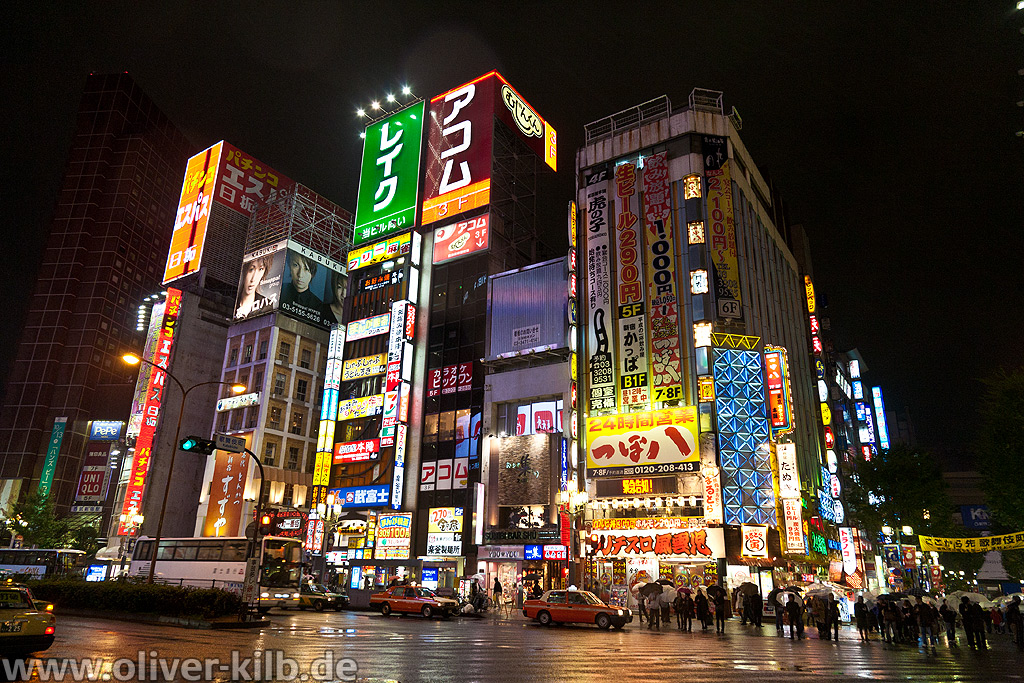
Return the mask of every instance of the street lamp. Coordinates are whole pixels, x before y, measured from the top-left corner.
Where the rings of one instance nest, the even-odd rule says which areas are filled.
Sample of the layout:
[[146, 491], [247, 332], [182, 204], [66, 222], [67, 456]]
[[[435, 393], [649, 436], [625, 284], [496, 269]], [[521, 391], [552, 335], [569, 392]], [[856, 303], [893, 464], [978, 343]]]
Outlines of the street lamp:
[[180, 381], [166, 369], [133, 353], [125, 353], [121, 359], [129, 365], [147, 364], [167, 375], [178, 387], [182, 394], [175, 434], [172, 444], [172, 453], [167, 475], [160, 512], [158, 519], [153, 554], [150, 564], [147, 583], [153, 582], [158, 555], [159, 546], [162, 536], [162, 529], [175, 461], [179, 446], [180, 433], [187, 395], [194, 389], [204, 386], [217, 384], [230, 386], [233, 393], [238, 394], [246, 391], [246, 386], [238, 383], [233, 383], [213, 380], [196, 384], [186, 389]]

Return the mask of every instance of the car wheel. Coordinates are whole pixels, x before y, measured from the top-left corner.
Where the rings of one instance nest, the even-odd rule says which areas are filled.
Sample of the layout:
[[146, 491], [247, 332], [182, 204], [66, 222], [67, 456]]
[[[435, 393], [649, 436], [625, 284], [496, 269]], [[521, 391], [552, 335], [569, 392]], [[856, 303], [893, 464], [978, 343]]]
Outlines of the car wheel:
[[433, 608], [429, 605], [424, 605], [421, 611], [422, 617], [429, 619], [433, 617]]
[[611, 625], [611, 618], [606, 614], [602, 613], [597, 615], [596, 619], [596, 623], [598, 627], [604, 630], [608, 630]]
[[320, 612], [324, 611], [324, 603], [321, 599], [313, 602], [313, 607], [315, 611]]
[[540, 611], [537, 616], [537, 621], [543, 626], [547, 626], [551, 625], [552, 621], [551, 615], [546, 611]]
[[388, 603], [384, 603], [381, 607], [381, 611], [382, 615], [386, 617], [390, 615], [392, 611], [391, 607]]

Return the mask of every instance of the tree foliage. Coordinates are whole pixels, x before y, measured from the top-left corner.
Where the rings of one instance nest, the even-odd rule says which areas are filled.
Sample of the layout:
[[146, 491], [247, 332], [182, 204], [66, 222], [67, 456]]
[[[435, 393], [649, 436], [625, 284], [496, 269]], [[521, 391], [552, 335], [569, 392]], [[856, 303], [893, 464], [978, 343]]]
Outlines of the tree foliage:
[[88, 555], [99, 549], [96, 539], [99, 530], [82, 520], [58, 516], [51, 500], [42, 496], [37, 492], [33, 492], [16, 501], [5, 512], [9, 531], [23, 536], [23, 544], [27, 547], [54, 548], [71, 548], [85, 551]]
[[927, 451], [896, 443], [892, 448], [882, 451], [870, 461], [858, 463], [856, 472], [848, 483], [846, 496], [850, 517], [864, 528], [874, 533], [886, 525], [896, 527], [911, 526], [916, 534], [943, 536], [954, 533], [947, 485], [935, 460]]
[[[980, 428], [978, 440], [980, 467], [983, 477], [983, 485], [993, 525], [993, 534], [1016, 532], [1024, 530], [1024, 497], [1019, 478], [1024, 466], [1024, 367], [1008, 371], [1000, 371], [985, 381], [986, 389], [980, 408]], [[1003, 551], [1003, 566], [1013, 578], [1024, 578], [1024, 551]]]

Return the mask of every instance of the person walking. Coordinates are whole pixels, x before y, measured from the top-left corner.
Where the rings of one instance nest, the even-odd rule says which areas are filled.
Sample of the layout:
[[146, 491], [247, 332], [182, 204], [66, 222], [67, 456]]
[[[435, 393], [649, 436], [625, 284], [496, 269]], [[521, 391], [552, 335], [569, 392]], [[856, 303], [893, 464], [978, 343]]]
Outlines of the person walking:
[[753, 621], [752, 623], [758, 628], [762, 627], [764, 605], [762, 596], [759, 591], [753, 595], [748, 597], [748, 601], [750, 605], [751, 614]]
[[936, 642], [936, 637], [935, 632], [938, 620], [938, 616], [935, 610], [931, 605], [924, 602], [921, 596], [917, 596], [915, 605], [913, 607], [914, 612], [920, 637], [921, 646], [926, 649], [931, 646], [933, 653], [935, 652]]
[[949, 606], [948, 602], [944, 599], [939, 610], [939, 614], [946, 628], [947, 647], [957, 647], [956, 627], [957, 613], [954, 609]]
[[829, 631], [826, 627], [827, 613], [826, 605], [823, 600], [815, 596], [811, 598], [812, 602], [810, 608], [818, 634], [819, 639], [830, 639]]
[[976, 645], [979, 650], [987, 650], [985, 617], [986, 611], [976, 602], [971, 603], [968, 611], [972, 621], [972, 627], [974, 631]]
[[990, 611], [991, 621], [995, 632], [1001, 634], [1005, 633], [1003, 613], [998, 606], [993, 606]]
[[683, 593], [677, 591], [674, 599], [672, 603], [673, 612], [675, 613], [676, 617], [677, 629], [683, 631], [683, 611], [684, 607], [683, 602]]
[[706, 631], [710, 621], [710, 608], [708, 600], [703, 592], [698, 592], [695, 601], [696, 612], [698, 620], [701, 622], [701, 630]]
[[803, 607], [798, 598], [794, 595], [789, 595], [789, 599], [784, 607], [790, 623], [790, 639], [797, 637], [803, 640]]
[[777, 600], [786, 594], [779, 594], [775, 601], [774, 606], [775, 625], [777, 631], [777, 635], [784, 636], [784, 620], [785, 606]]
[[655, 628], [660, 628], [660, 617], [661, 611], [659, 605], [659, 601], [660, 595], [652, 595], [654, 594], [646, 596], [646, 607], [648, 614], [648, 630]]
[[733, 601], [734, 609], [741, 615], [741, 625], [746, 625], [749, 613], [748, 600], [748, 596], [738, 589], [735, 592], [735, 597]]
[[716, 633], [725, 633], [726, 603], [725, 596], [721, 593], [717, 593], [714, 600]]
[[882, 610], [882, 614], [884, 626], [884, 639], [886, 643], [892, 644], [898, 641], [899, 631], [898, 622], [899, 612], [894, 602], [887, 600]]
[[858, 630], [861, 642], [869, 642], [869, 627], [868, 610], [863, 595], [860, 595], [854, 605], [854, 616]]
[[1020, 612], [1021, 600], [1019, 596], [1015, 596], [1007, 607], [1005, 618], [1006, 623], [1012, 631], [1013, 637], [1013, 642], [1017, 645], [1018, 649], [1024, 649], [1024, 634], [1022, 634], [1022, 626], [1024, 626], [1024, 616]]
[[686, 631], [688, 632], [692, 631], [692, 624], [695, 613], [695, 606], [694, 601], [689, 594], [684, 594], [682, 602], [683, 614], [683, 623]]
[[672, 602], [670, 590], [664, 589], [661, 595], [658, 596], [661, 615], [661, 623], [667, 626], [671, 624], [671, 606]]
[[840, 606], [833, 593], [829, 598], [827, 605], [827, 616], [826, 631], [831, 633], [834, 629], [834, 640], [838, 643], [839, 639], [840, 625]]
[[498, 577], [496, 575], [494, 582], [492, 592], [492, 599], [496, 605], [500, 603], [503, 592], [503, 588]]

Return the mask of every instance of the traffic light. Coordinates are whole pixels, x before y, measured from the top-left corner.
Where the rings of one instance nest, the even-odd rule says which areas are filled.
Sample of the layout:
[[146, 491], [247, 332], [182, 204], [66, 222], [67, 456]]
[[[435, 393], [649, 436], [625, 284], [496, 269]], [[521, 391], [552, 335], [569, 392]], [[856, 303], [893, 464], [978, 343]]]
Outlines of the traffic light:
[[214, 441], [208, 439], [204, 439], [194, 436], [188, 436], [180, 442], [180, 448], [184, 451], [208, 455], [213, 453], [216, 449], [216, 445]]
[[265, 514], [260, 518], [259, 529], [259, 534], [263, 536], [271, 535], [274, 529], [273, 518], [270, 514]]

